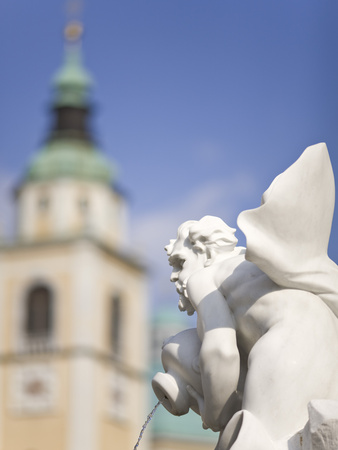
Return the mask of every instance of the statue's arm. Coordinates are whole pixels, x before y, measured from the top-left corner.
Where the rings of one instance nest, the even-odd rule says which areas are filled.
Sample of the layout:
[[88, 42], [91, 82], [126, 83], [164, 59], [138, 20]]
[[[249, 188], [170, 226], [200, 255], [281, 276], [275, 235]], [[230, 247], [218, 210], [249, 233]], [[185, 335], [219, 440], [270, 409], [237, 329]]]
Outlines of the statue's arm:
[[223, 295], [210, 280], [203, 280], [203, 277], [196, 277], [193, 283], [188, 286], [188, 293], [196, 309], [198, 317], [197, 331], [202, 343], [199, 360], [201, 375], [204, 401], [199, 400], [201, 416], [204, 424], [216, 432], [225, 426], [235, 412], [237, 407], [236, 394], [240, 371], [240, 359], [239, 352], [237, 347], [235, 325], [231, 311]]

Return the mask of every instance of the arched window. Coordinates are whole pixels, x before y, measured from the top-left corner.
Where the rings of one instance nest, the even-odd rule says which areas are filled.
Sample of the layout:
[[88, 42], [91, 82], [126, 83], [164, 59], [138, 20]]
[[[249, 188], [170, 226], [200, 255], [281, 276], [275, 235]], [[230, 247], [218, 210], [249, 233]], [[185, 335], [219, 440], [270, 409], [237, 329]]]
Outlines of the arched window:
[[53, 320], [53, 308], [52, 295], [51, 290], [46, 286], [40, 285], [32, 288], [29, 292], [26, 300], [25, 311], [25, 334], [27, 338], [46, 338], [51, 337]]
[[120, 295], [115, 294], [112, 299], [111, 309], [110, 328], [110, 334], [111, 348], [114, 354], [118, 355], [121, 353], [122, 335], [122, 304]]

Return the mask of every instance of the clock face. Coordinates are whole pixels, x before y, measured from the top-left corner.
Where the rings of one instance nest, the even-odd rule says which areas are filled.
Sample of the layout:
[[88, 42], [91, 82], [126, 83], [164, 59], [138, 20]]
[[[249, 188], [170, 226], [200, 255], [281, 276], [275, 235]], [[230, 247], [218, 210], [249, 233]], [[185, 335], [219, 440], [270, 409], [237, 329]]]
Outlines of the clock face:
[[43, 396], [48, 395], [48, 387], [44, 380], [38, 377], [33, 377], [32, 379], [28, 380], [26, 384], [23, 387], [26, 395], [33, 398], [38, 398]]
[[52, 411], [55, 405], [56, 389], [55, 376], [54, 371], [49, 365], [43, 364], [30, 364], [15, 369], [12, 376], [11, 407], [19, 414], [40, 414]]
[[124, 374], [114, 370], [110, 372], [109, 376], [108, 385], [108, 394], [107, 398], [108, 402], [107, 408], [108, 410], [108, 414], [111, 418], [121, 420], [125, 420], [128, 415], [128, 404], [127, 391], [128, 393], [127, 379]]

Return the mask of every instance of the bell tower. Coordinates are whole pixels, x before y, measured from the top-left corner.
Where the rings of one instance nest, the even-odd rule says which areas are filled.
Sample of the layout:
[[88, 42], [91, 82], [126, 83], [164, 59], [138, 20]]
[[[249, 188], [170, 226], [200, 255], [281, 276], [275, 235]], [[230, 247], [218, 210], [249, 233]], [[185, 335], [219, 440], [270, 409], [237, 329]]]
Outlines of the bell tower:
[[126, 231], [126, 201], [116, 186], [116, 172], [113, 166], [98, 148], [90, 126], [91, 107], [90, 92], [92, 80], [82, 64], [81, 46], [82, 24], [72, 20], [65, 29], [65, 51], [63, 65], [54, 78], [50, 128], [44, 143], [29, 163], [17, 192], [17, 232], [13, 242], [0, 244], [0, 450], [105, 450], [133, 448], [144, 419], [147, 384], [145, 354], [147, 339], [144, 267], [128, 249]]
[[92, 108], [89, 95], [92, 84], [91, 78], [82, 65], [81, 44], [80, 40], [82, 28], [80, 23], [70, 23], [65, 30], [66, 39], [64, 61], [62, 66], [53, 79], [53, 99], [51, 107], [52, 118], [49, 132], [44, 144], [29, 165], [22, 185], [18, 191], [18, 234], [20, 239], [28, 242], [32, 240], [38, 241], [49, 239], [70, 237], [82, 233], [88, 233], [109, 245], [118, 245], [125, 242], [124, 230], [126, 229], [124, 200], [116, 189], [110, 187], [116, 184], [115, 170], [113, 166], [98, 149], [90, 125], [90, 119]]

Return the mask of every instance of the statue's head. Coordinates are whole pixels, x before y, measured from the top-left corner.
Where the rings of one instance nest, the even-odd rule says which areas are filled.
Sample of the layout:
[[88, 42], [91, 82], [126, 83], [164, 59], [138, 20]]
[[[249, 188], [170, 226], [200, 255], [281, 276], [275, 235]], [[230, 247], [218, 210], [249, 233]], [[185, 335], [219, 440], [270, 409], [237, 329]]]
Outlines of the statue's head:
[[197, 256], [193, 249], [189, 239], [189, 228], [197, 221], [186, 221], [178, 227], [177, 238], [170, 240], [170, 243], [165, 248], [168, 256], [169, 263], [172, 267], [172, 272], [170, 280], [175, 283], [176, 289], [179, 295], [179, 299], [178, 306], [181, 311], [186, 311], [188, 315], [192, 315], [194, 313], [194, 309], [189, 300], [185, 291], [186, 282], [185, 277], [184, 279], [187, 266], [187, 261], [195, 260], [197, 263]]
[[177, 238], [171, 241], [164, 249], [167, 251], [169, 263], [172, 267], [171, 281], [175, 283], [176, 288], [179, 295], [179, 306], [180, 310], [185, 311], [190, 315], [194, 314], [194, 309], [188, 297], [186, 290], [186, 285], [189, 278], [192, 274], [213, 263], [219, 254], [231, 252], [235, 247], [237, 243], [237, 239], [234, 235], [235, 229], [229, 227], [219, 218], [212, 216], [206, 216], [198, 221], [188, 221], [183, 223], [178, 229]]
[[238, 241], [234, 234], [236, 230], [230, 227], [220, 218], [213, 216], [204, 216], [202, 219], [191, 225], [189, 229], [189, 240], [195, 251], [202, 253], [206, 253], [207, 259], [205, 266], [210, 265], [214, 262], [216, 255], [227, 253], [233, 251]]

